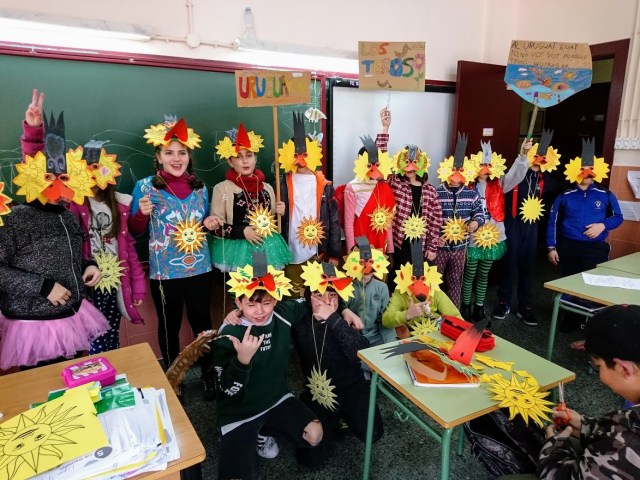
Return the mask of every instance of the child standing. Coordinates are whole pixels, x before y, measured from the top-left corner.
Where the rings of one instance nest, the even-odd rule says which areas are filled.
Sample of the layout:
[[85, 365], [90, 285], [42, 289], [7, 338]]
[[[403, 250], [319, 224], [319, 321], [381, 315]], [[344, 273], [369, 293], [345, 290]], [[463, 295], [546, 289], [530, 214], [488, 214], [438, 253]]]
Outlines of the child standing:
[[[18, 174], [13, 181], [21, 188], [16, 193], [26, 196], [27, 203], [14, 207], [9, 215], [4, 216], [4, 226], [0, 227], [0, 327], [2, 334], [0, 342], [0, 369], [35, 366], [70, 358], [88, 349], [91, 342], [109, 329], [109, 324], [102, 314], [87, 301], [87, 287], [92, 287], [100, 281], [100, 271], [90, 259], [82, 257], [83, 233], [75, 218], [60, 202], [73, 200], [82, 203], [92, 184], [83, 163], [66, 155], [63, 113], [56, 121], [53, 116], [44, 124], [47, 143], [34, 157], [25, 154], [23, 165], [17, 165]], [[29, 142], [30, 126], [43, 124], [42, 107], [45, 95], [34, 90], [32, 102], [26, 112], [23, 137], [23, 145]]]
[[442, 161], [438, 170], [438, 176], [442, 183], [436, 190], [442, 209], [443, 225], [437, 255], [434, 263], [443, 277], [444, 283], [443, 289], [456, 307], [460, 308], [461, 285], [469, 234], [475, 232], [485, 221], [479, 194], [467, 186], [470, 181], [474, 179], [477, 169], [476, 165], [465, 156], [467, 136], [458, 134], [458, 138], [454, 155]]
[[[150, 287], [159, 322], [158, 333], [160, 347], [167, 368], [179, 354], [179, 334], [184, 306], [194, 335], [210, 328], [211, 263], [206, 236], [203, 230], [203, 225], [208, 228], [214, 226], [208, 215], [208, 194], [203, 182], [193, 174], [192, 148], [199, 147], [200, 138], [186, 123], [184, 119], [177, 121], [175, 117], [167, 117], [165, 123], [152, 126], [146, 130], [145, 139], [155, 147], [154, 163], [156, 174], [138, 181], [134, 187], [132, 214], [129, 220], [130, 230], [137, 235], [149, 229]], [[200, 361], [205, 399], [213, 399], [214, 393], [212, 382], [205, 374], [210, 364], [210, 356], [205, 355]]]
[[304, 301], [293, 301], [278, 303], [282, 296], [289, 293], [290, 283], [283, 273], [267, 265], [264, 254], [256, 252], [251, 263], [230, 274], [230, 291], [236, 295], [235, 303], [242, 315], [239, 325], [224, 324], [220, 330], [221, 335], [212, 342], [212, 350], [217, 381], [217, 421], [219, 436], [219, 466], [218, 479], [253, 479], [256, 441], [260, 432], [284, 434], [295, 445], [307, 448], [317, 445], [323, 439], [323, 427], [313, 412], [290, 393], [287, 383], [291, 327], [306, 318], [307, 308]]

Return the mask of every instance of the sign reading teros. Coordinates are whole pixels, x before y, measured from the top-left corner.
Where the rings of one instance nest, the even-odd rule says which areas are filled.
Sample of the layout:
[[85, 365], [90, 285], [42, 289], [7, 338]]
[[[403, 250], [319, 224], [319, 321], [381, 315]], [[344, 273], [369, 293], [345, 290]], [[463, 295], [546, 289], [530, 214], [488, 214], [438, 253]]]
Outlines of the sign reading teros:
[[359, 41], [359, 87], [365, 89], [388, 89], [414, 91], [424, 91], [425, 69], [425, 42], [377, 42]]
[[263, 70], [240, 70], [235, 72], [237, 107], [244, 107], [267, 106], [305, 104], [310, 103], [310, 85], [311, 79], [310, 72], [277, 71]]

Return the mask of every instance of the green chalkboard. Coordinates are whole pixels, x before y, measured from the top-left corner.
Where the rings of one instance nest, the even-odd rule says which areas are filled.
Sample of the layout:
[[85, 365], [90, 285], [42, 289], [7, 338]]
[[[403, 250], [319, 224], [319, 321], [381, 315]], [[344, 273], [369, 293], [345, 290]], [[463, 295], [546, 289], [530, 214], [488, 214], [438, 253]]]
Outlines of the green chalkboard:
[[[123, 170], [117, 187], [121, 192], [131, 193], [135, 181], [153, 173], [152, 148], [143, 138], [145, 128], [163, 121], [165, 113], [184, 117], [188, 123], [202, 138], [201, 148], [194, 151], [196, 172], [210, 188], [222, 180], [228, 164], [215, 155], [215, 146], [225, 135], [225, 131], [243, 122], [248, 130], [252, 130], [263, 137], [265, 146], [258, 155], [258, 167], [266, 173], [268, 182], [272, 182], [274, 177], [273, 115], [271, 107], [247, 108], [236, 108], [234, 74], [229, 73], [134, 65], [65, 60], [20, 56], [0, 55], [0, 181], [6, 182], [5, 192], [12, 196], [15, 189], [12, 180], [15, 174], [14, 164], [20, 161], [20, 146], [21, 124], [34, 87], [46, 93], [45, 112], [65, 112], [67, 146], [71, 148], [86, 143], [90, 138], [111, 139], [105, 147], [109, 153], [115, 153]], [[278, 107], [279, 143], [293, 136], [291, 111], [305, 111], [310, 105]], [[311, 102], [317, 102], [317, 95]], [[309, 132], [314, 128], [307, 126]]]

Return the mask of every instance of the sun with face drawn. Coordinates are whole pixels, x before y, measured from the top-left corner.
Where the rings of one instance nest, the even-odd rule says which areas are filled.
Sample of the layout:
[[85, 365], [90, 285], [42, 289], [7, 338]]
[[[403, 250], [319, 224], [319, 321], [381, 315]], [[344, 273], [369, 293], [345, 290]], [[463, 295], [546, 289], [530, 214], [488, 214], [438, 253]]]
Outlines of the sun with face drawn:
[[421, 238], [426, 232], [426, 224], [423, 218], [415, 214], [413, 214], [404, 221], [403, 225], [403, 229], [406, 239], [415, 240]]
[[274, 215], [266, 208], [262, 206], [257, 206], [256, 208], [251, 210], [247, 215], [249, 221], [249, 225], [262, 237], [271, 236], [276, 230], [276, 225]]
[[479, 228], [473, 235], [474, 240], [476, 244], [480, 247], [485, 248], [491, 248], [499, 243], [500, 234], [498, 229], [495, 224], [487, 223]]
[[325, 238], [324, 231], [324, 227], [321, 221], [311, 217], [303, 217], [297, 231], [297, 239], [304, 247], [310, 248], [320, 244], [321, 240]]
[[12, 201], [8, 196], [4, 195], [4, 183], [0, 181], [0, 226], [4, 225], [2, 218], [3, 215], [9, 214], [11, 210], [8, 205]]
[[368, 216], [372, 219], [370, 225], [373, 230], [380, 233], [388, 230], [391, 226], [393, 219], [394, 214], [393, 209], [379, 206]]
[[526, 378], [520, 381], [516, 375], [512, 375], [511, 381], [505, 380], [502, 376], [498, 375], [493, 378], [493, 382], [490, 384], [489, 389], [494, 395], [491, 399], [499, 401], [499, 408], [509, 407], [510, 419], [513, 419], [517, 415], [521, 415], [527, 424], [530, 418], [541, 427], [543, 427], [543, 421], [549, 421], [548, 414], [552, 412], [551, 407], [553, 403], [544, 399], [550, 392], [539, 392], [539, 386], [534, 382], [530, 382]]
[[202, 243], [205, 237], [202, 224], [193, 220], [186, 220], [178, 223], [173, 233], [174, 239], [177, 244], [179, 251], [192, 255], [196, 252], [199, 252], [203, 245]]
[[442, 233], [446, 241], [455, 244], [460, 243], [464, 241], [467, 235], [467, 231], [465, 222], [461, 219], [457, 217], [452, 217], [454, 218], [447, 219], [442, 227]]
[[307, 385], [312, 395], [312, 400], [316, 402], [329, 410], [334, 411], [338, 403], [336, 399], [338, 397], [334, 392], [335, 386], [331, 384], [331, 379], [327, 377], [327, 370], [321, 371], [315, 364], [312, 368], [311, 375], [307, 379], [309, 383]]
[[100, 281], [96, 285], [96, 289], [98, 289], [105, 293], [111, 292], [118, 289], [121, 282], [120, 278], [124, 269], [121, 265], [124, 261], [119, 261], [116, 255], [104, 252], [101, 252], [94, 257], [101, 274]]

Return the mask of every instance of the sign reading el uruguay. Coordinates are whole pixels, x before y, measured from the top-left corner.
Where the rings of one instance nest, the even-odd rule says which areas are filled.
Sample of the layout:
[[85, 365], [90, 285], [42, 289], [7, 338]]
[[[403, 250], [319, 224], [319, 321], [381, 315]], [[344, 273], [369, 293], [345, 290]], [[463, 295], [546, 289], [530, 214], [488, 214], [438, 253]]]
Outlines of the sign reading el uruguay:
[[311, 77], [310, 72], [280, 71], [266, 70], [240, 70], [235, 72], [237, 107], [269, 106], [301, 104], [310, 103], [310, 91]]
[[423, 92], [425, 79], [425, 42], [380, 42], [360, 41], [358, 50], [359, 58], [359, 88], [366, 89], [387, 89]]
[[574, 94], [589, 87], [592, 80], [592, 61], [590, 47], [585, 43], [574, 43], [514, 40], [511, 44], [508, 62], [505, 74], [505, 83], [523, 99], [542, 108], [549, 107], [557, 104]]

